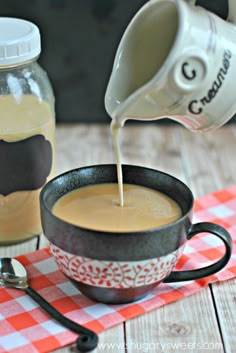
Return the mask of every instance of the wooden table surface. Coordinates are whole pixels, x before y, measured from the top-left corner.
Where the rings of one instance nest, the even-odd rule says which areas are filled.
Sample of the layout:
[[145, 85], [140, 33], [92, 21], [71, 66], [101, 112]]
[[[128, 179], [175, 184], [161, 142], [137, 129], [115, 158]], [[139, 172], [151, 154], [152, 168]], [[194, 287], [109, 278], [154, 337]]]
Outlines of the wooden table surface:
[[[221, 283], [217, 283], [210, 285], [205, 289], [194, 295], [152, 311], [107, 330], [99, 335], [99, 342], [106, 345], [97, 349], [93, 352], [131, 353], [156, 352], [174, 353], [191, 352], [204, 353], [208, 352], [221, 353], [236, 353], [236, 279]], [[123, 163], [137, 164], [158, 169], [171, 174], [185, 182], [192, 190], [195, 198], [236, 183], [236, 126], [230, 124], [215, 131], [202, 134], [191, 132], [179, 125], [165, 126], [157, 123], [153, 124], [149, 122], [140, 125], [128, 124], [123, 129], [121, 138], [123, 157]], [[67, 170], [87, 165], [107, 163], [114, 163], [114, 157], [109, 125], [92, 124], [92, 125], [82, 124], [78, 125], [57, 125], [56, 145], [57, 157], [57, 173], [61, 173]], [[1, 256], [14, 256], [34, 250], [37, 242], [33, 240], [16, 246], [4, 247], [0, 249]], [[55, 352], [62, 353], [76, 352], [72, 346], [60, 349]], [[40, 247], [44, 247], [47, 243], [43, 235], [41, 238]]]

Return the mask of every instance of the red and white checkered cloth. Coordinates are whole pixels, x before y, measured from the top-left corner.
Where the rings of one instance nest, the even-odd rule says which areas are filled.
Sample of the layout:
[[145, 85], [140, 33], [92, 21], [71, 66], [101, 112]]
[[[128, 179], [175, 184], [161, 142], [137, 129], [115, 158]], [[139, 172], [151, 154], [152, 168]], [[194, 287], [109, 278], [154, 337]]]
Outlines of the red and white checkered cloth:
[[[17, 258], [26, 266], [29, 278], [30, 286], [37, 290], [40, 294], [61, 312], [71, 319], [98, 333], [110, 327], [171, 302], [175, 301], [197, 292], [213, 281], [221, 281], [236, 277], [236, 185], [200, 198], [195, 202], [194, 223], [202, 221], [209, 221], [217, 223], [223, 226], [230, 232], [234, 243], [233, 254], [227, 266], [217, 274], [200, 280], [180, 283], [162, 284], [143, 299], [130, 304], [114, 305], [106, 305], [95, 302], [82, 295], [67, 279], [58, 269], [48, 249], [43, 249]], [[48, 352], [74, 342], [77, 336], [53, 320], [34, 302], [27, 296], [23, 290], [0, 288], [0, 352], [19, 353], [29, 353]], [[175, 269], [191, 269], [199, 267], [199, 262], [204, 266], [219, 258], [224, 251], [224, 247], [219, 239], [209, 234], [201, 234], [187, 243], [184, 252]]]

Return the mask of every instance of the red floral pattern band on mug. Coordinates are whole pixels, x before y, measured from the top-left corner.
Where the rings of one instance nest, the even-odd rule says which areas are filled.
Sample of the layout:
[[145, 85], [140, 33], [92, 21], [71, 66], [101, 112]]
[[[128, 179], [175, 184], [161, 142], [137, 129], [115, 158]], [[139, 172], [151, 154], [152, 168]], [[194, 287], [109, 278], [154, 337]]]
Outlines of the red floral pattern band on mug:
[[77, 281], [94, 286], [113, 288], [132, 288], [155, 283], [164, 279], [171, 271], [183, 252], [184, 246], [181, 247], [172, 253], [158, 258], [140, 261], [118, 262], [120, 261], [99, 261], [95, 259], [91, 259], [70, 254], [62, 250], [51, 243], [50, 244], [50, 249], [56, 260], [59, 267], [65, 275]]

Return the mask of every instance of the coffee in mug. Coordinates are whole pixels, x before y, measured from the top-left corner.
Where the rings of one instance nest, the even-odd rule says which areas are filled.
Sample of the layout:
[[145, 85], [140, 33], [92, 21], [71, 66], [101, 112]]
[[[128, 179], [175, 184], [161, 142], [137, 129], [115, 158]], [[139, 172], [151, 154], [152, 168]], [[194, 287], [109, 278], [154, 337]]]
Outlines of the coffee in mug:
[[181, 209], [177, 202], [162, 192], [142, 186], [133, 184], [123, 184], [124, 194], [124, 206], [120, 207], [118, 196], [118, 187], [116, 183], [106, 183], [102, 184], [92, 185], [76, 189], [66, 194], [56, 202], [53, 208], [53, 213], [59, 218], [75, 225], [94, 230], [114, 232], [128, 232], [146, 230], [162, 226], [175, 221], [181, 217], [182, 213]]

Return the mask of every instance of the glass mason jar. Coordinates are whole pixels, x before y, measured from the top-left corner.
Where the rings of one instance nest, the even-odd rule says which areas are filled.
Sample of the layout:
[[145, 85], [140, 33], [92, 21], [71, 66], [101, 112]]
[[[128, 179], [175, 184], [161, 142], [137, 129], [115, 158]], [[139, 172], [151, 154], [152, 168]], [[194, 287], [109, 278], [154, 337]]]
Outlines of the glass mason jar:
[[0, 244], [11, 244], [24, 241], [40, 234], [42, 230], [40, 218], [39, 199], [39, 194], [42, 187], [53, 175], [54, 167], [54, 142], [55, 124], [54, 97], [52, 88], [46, 73], [37, 62], [41, 49], [39, 28], [32, 23], [21, 19], [0, 17]]

